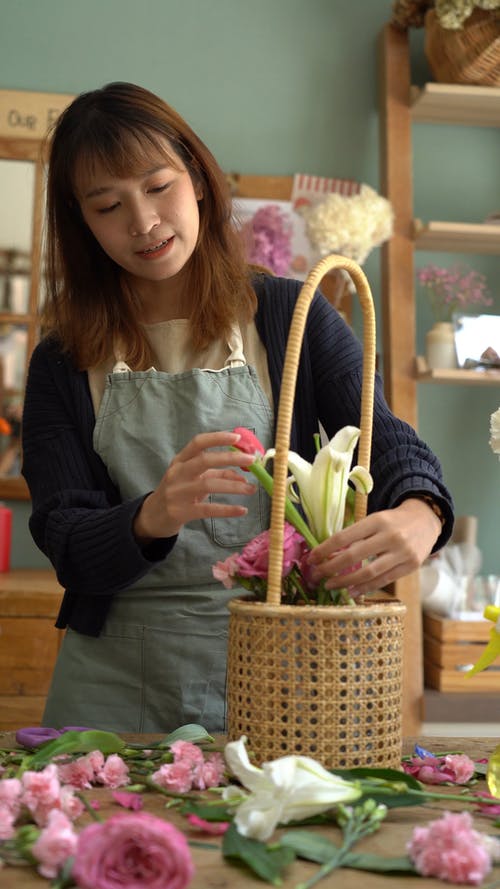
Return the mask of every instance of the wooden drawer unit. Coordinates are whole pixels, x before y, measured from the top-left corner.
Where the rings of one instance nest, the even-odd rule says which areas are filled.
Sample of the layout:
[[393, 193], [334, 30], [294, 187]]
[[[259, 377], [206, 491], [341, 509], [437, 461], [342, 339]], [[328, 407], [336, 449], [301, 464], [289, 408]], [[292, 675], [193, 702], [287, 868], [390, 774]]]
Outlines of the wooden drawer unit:
[[423, 615], [424, 641], [424, 673], [426, 686], [445, 692], [456, 692], [467, 693], [500, 691], [500, 660], [496, 661], [487, 669], [470, 677], [465, 676], [465, 668], [477, 661], [490, 639], [490, 634], [493, 624], [486, 619], [474, 620], [453, 620], [429, 613]]
[[64, 632], [54, 627], [63, 592], [52, 570], [18, 569], [0, 575], [0, 729], [7, 730], [30, 725], [39, 725], [54, 665]]

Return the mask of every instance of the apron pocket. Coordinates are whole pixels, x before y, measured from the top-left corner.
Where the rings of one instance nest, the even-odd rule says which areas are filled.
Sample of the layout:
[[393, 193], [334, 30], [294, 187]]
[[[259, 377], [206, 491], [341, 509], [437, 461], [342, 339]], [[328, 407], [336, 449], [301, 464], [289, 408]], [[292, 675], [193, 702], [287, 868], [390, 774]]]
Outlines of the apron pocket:
[[[234, 549], [243, 547], [253, 538], [269, 527], [270, 508], [268, 496], [257, 481], [258, 489], [248, 500], [248, 514], [235, 518], [214, 518], [203, 520], [211, 538], [218, 546]], [[229, 504], [241, 504], [241, 498], [233, 495], [210, 497], [213, 502]]]

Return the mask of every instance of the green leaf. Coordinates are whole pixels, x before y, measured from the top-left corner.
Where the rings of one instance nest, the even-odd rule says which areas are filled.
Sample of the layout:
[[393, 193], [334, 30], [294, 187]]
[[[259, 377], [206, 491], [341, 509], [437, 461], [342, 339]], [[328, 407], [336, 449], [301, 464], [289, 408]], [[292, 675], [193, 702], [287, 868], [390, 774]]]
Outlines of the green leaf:
[[339, 847], [323, 836], [308, 831], [294, 830], [285, 833], [280, 837], [279, 846], [291, 848], [297, 857], [323, 864], [332, 859], [339, 851]]
[[180, 809], [182, 815], [194, 814], [206, 821], [215, 822], [227, 822], [233, 820], [234, 811], [227, 807], [223, 802], [218, 800], [213, 803], [198, 803], [192, 800], [187, 800]]
[[422, 787], [421, 783], [408, 773], [396, 769], [388, 768], [379, 768], [357, 767], [349, 769], [339, 769], [331, 770], [333, 774], [339, 775], [349, 781], [356, 781], [360, 779], [374, 779], [378, 781], [382, 781], [399, 784], [404, 783], [411, 788], [420, 790]]
[[364, 870], [373, 872], [388, 873], [395, 872], [416, 874], [418, 873], [411, 861], [407, 856], [395, 857], [392, 858], [368, 853], [348, 853], [343, 857], [342, 866], [354, 869]]
[[46, 763], [56, 756], [73, 753], [85, 753], [100, 750], [104, 755], [122, 752], [126, 746], [124, 740], [114, 733], [97, 730], [80, 731], [68, 731], [59, 737], [40, 746], [36, 753], [28, 759], [28, 768], [35, 767]]
[[214, 743], [214, 738], [207, 732], [205, 728], [197, 724], [187, 724], [178, 728], [163, 739], [156, 746], [161, 749], [166, 747], [170, 747], [174, 742], [180, 740], [187, 741], [194, 744], [203, 742]]
[[235, 825], [231, 825], [223, 837], [222, 850], [224, 858], [240, 861], [247, 865], [258, 876], [276, 886], [280, 885], [282, 881], [282, 875], [287, 866], [291, 864], [295, 857], [293, 849], [273, 846], [269, 846], [259, 841], [245, 837], [238, 833]]

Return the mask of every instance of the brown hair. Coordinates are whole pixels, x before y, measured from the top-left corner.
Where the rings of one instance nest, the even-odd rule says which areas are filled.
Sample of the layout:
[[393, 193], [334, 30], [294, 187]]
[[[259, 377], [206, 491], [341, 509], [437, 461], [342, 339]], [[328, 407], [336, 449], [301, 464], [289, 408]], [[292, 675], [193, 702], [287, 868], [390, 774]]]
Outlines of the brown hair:
[[124, 344], [127, 359], [133, 368], [142, 369], [151, 363], [150, 351], [140, 323], [140, 302], [127, 285], [120, 267], [104, 252], [84, 221], [75, 195], [77, 170], [97, 162], [118, 177], [129, 175], [144, 164], [144, 150], [166, 156], [165, 139], [174, 154], [166, 160], [175, 166], [175, 156], [181, 159], [195, 184], [201, 184], [203, 198], [199, 202], [200, 226], [197, 244], [186, 269], [190, 291], [196, 295], [190, 319], [193, 347], [202, 349], [216, 338], [228, 333], [232, 322], [239, 317], [252, 318], [256, 302], [240, 239], [232, 225], [230, 190], [225, 176], [212, 154], [176, 111], [154, 94], [136, 85], [125, 83], [111, 83], [101, 89], [80, 94], [57, 120], [50, 142], [47, 193], [47, 294], [42, 311], [42, 324], [46, 333], [56, 333], [64, 350], [69, 351], [80, 370], [94, 366], [111, 356], [116, 338]]

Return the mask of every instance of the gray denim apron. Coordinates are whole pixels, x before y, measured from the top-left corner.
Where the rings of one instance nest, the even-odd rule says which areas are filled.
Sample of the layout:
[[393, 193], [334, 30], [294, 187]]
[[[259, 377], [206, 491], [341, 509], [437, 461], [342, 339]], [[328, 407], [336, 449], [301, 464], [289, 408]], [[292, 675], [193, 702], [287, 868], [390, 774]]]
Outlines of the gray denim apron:
[[[213, 579], [211, 565], [243, 547], [248, 540], [269, 526], [269, 506], [267, 496], [259, 486], [256, 493], [245, 500], [249, 513], [241, 518], [195, 520], [184, 526], [170, 555], [138, 582], [115, 596], [102, 633], [97, 639], [67, 630], [57, 661], [43, 719], [45, 726], [84, 725], [109, 730], [135, 732], [165, 732], [194, 721], [212, 732], [224, 732], [228, 614], [227, 601], [242, 590], [227, 591]], [[266, 448], [272, 445], [273, 414], [253, 368], [245, 363], [238, 329], [228, 345], [230, 354], [222, 370], [196, 369], [176, 374], [155, 371], [133, 372], [120, 361], [108, 376], [94, 432], [94, 443], [123, 499], [133, 498], [156, 487], [175, 454], [197, 433], [230, 429], [240, 425], [253, 429]]]

